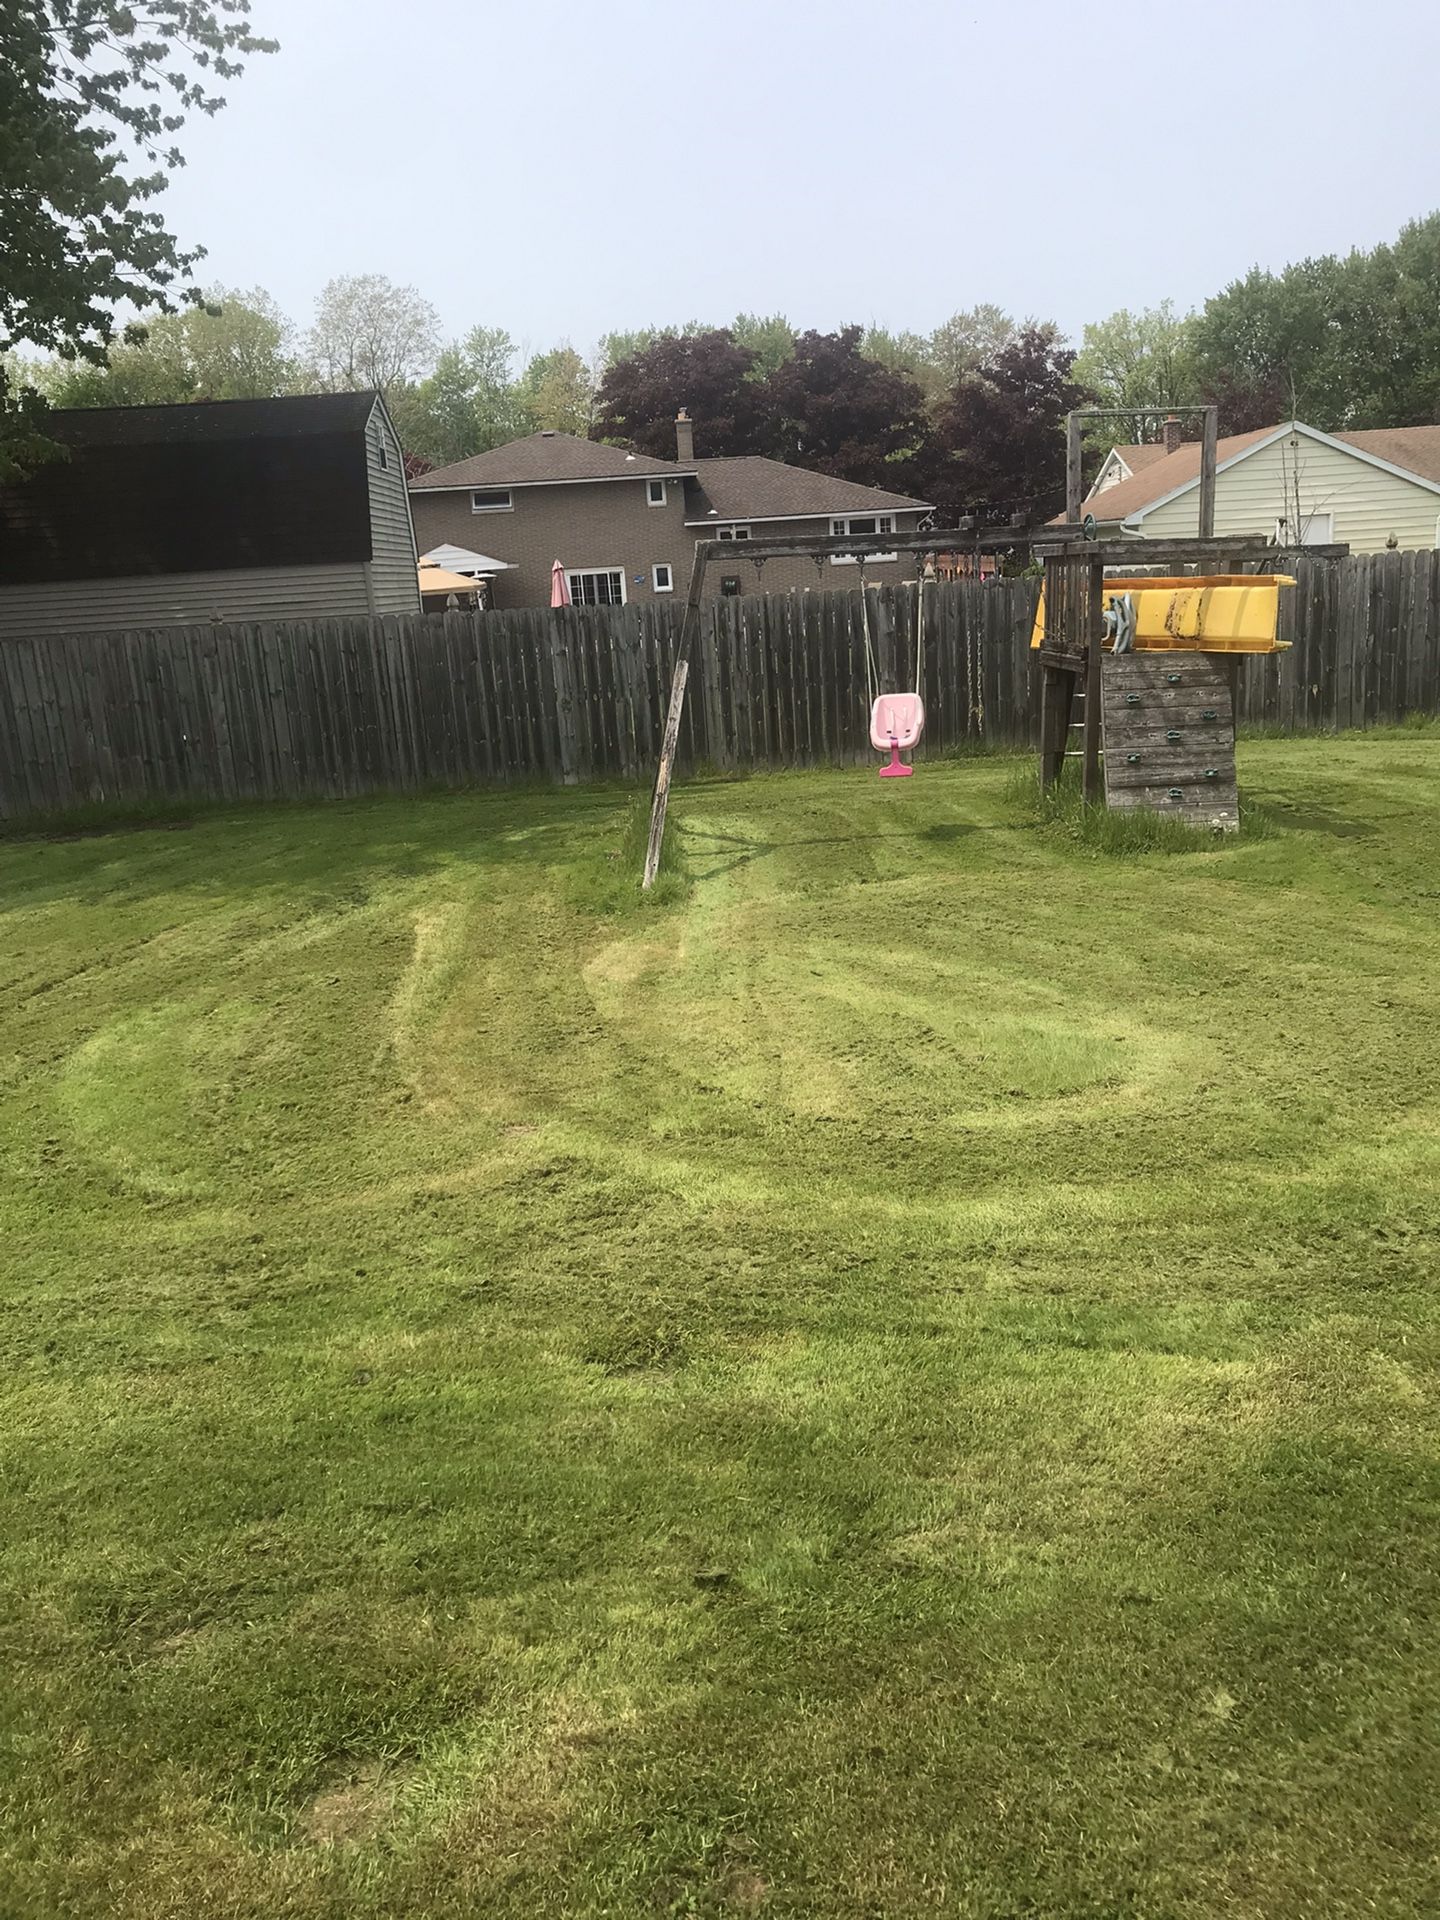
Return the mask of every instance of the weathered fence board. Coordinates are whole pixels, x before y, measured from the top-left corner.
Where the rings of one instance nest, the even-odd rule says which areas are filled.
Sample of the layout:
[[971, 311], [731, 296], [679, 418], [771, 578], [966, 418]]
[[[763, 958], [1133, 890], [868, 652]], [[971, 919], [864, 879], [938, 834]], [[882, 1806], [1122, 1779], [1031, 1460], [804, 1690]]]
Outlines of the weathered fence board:
[[[85, 805], [169, 797], [333, 796], [436, 784], [649, 779], [659, 751], [683, 608], [659, 601], [623, 607], [265, 623], [24, 639], [0, 644], [0, 817], [17, 818]], [[869, 757], [864, 614], [854, 589], [718, 599], [705, 609], [678, 742], [678, 768], [851, 764]], [[1295, 731], [1372, 725], [1440, 711], [1440, 554], [1419, 551], [1296, 563], [1297, 589], [1282, 596], [1282, 631], [1291, 651], [1243, 661], [1236, 684], [1238, 721]], [[922, 681], [929, 721], [923, 751], [933, 756], [986, 743], [1034, 745], [1039, 701], [1028, 646], [1037, 584], [1027, 580], [939, 583], [923, 592]], [[871, 643], [886, 685], [914, 684], [918, 586], [911, 583], [868, 590]]]

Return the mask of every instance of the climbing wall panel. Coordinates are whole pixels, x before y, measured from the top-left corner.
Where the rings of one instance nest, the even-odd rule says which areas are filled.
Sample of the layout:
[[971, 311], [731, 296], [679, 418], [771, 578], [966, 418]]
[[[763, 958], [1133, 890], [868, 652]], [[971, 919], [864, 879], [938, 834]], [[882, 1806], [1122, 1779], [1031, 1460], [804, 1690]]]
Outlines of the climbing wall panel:
[[1199, 828], [1239, 831], [1233, 704], [1228, 664], [1203, 652], [1144, 652], [1105, 655], [1102, 667], [1102, 717], [1106, 805], [1117, 809], [1143, 807], [1176, 815]]

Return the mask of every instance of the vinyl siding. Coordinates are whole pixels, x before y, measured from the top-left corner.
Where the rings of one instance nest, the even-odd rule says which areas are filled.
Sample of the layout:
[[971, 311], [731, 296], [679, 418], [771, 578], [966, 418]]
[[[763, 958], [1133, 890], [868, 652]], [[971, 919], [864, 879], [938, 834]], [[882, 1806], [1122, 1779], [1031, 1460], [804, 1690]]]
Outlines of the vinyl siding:
[[69, 632], [78, 633], [216, 622], [363, 615], [371, 610], [364, 563], [329, 566], [268, 568], [0, 586], [0, 639]]
[[[372, 549], [369, 576], [374, 612], [379, 614], [420, 612], [415, 540], [401, 450], [384, 408], [377, 403], [367, 426], [365, 438], [369, 490]], [[381, 463], [381, 447], [385, 450], [385, 462]]]
[[[1217, 537], [1231, 534], [1274, 535], [1276, 520], [1294, 510], [1297, 464], [1301, 512], [1332, 512], [1334, 540], [1348, 543], [1354, 553], [1384, 550], [1392, 532], [1402, 548], [1435, 548], [1440, 495], [1352, 455], [1300, 434], [1295, 441], [1288, 435], [1260, 447], [1217, 475], [1215, 526]], [[1193, 537], [1197, 532], [1198, 487], [1147, 514], [1139, 524], [1144, 539]]]

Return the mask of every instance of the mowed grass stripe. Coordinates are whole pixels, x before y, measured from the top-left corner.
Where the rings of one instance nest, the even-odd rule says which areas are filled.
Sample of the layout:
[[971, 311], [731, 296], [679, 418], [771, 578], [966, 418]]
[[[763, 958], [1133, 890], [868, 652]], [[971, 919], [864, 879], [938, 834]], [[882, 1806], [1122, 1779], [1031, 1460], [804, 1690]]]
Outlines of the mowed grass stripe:
[[1440, 1659], [1437, 1433], [1439, 735], [1423, 731], [1241, 744], [1247, 834], [1198, 844], [1038, 811], [1016, 763], [931, 764], [898, 791], [857, 771], [681, 785], [660, 899], [635, 896], [636, 804], [623, 792], [469, 795], [218, 813], [169, 829], [7, 847], [0, 1133], [5, 1746], [0, 1751], [1, 1912], [108, 1916], [723, 1915], [1412, 1915], [1434, 1904]]

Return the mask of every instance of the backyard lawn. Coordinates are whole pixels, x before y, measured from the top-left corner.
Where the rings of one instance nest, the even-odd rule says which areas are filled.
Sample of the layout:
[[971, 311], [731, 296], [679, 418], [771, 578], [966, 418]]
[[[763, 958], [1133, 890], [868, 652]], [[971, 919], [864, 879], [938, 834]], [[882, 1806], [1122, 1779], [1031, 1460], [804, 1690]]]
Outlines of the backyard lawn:
[[728, 1914], [1058, 1920], [1417, 1916], [1440, 1901], [1440, 731], [1241, 743], [1249, 835], [1184, 851], [1104, 851], [1034, 812], [1019, 761], [932, 764], [904, 785], [838, 771], [677, 786], [661, 897], [634, 897], [634, 800], [617, 791], [475, 794], [212, 813], [183, 824], [0, 845], [0, 1268], [0, 1914], [7, 1920], [435, 1920]]

